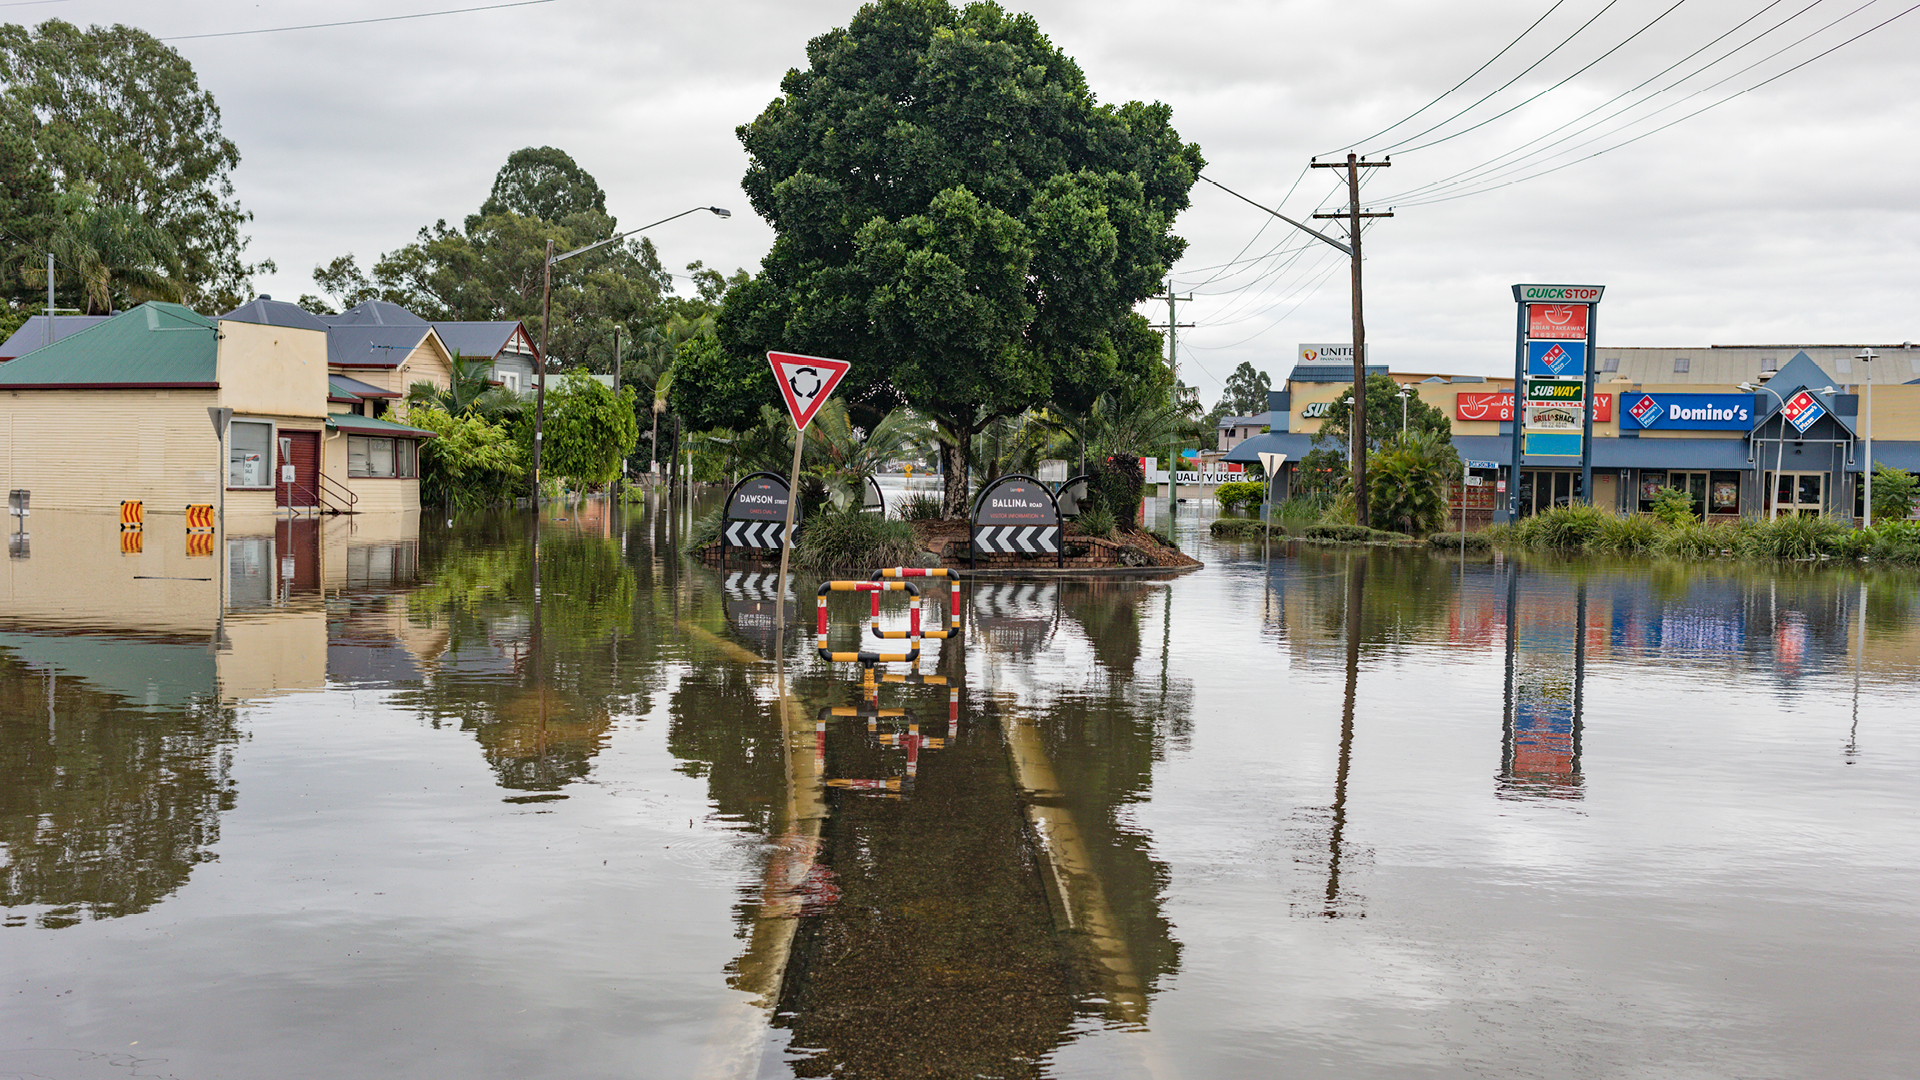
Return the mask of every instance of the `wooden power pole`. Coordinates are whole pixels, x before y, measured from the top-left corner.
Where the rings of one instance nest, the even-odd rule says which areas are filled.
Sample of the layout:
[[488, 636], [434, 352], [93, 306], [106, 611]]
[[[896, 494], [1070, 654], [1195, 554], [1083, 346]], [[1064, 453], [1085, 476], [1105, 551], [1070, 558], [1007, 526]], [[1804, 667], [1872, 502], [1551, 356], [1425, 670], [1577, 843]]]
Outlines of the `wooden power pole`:
[[1361, 218], [1392, 217], [1392, 212], [1361, 212], [1359, 198], [1359, 169], [1390, 166], [1390, 160], [1366, 161], [1349, 152], [1343, 162], [1310, 162], [1312, 168], [1344, 168], [1347, 172], [1349, 206], [1346, 212], [1314, 213], [1313, 218], [1339, 218], [1348, 221], [1352, 295], [1353, 375], [1350, 459], [1356, 523], [1364, 526], [1370, 524], [1366, 467], [1368, 448], [1366, 425], [1367, 393], [1365, 367], [1365, 330], [1363, 308], [1361, 236]]

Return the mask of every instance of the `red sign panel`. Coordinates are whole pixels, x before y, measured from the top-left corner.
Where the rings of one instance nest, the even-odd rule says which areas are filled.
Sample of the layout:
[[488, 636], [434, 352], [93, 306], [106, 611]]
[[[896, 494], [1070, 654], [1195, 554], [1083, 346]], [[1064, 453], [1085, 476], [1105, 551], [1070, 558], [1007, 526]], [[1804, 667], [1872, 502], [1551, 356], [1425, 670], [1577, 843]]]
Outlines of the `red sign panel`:
[[[1467, 421], [1489, 421], [1510, 422], [1513, 418], [1513, 394], [1509, 392], [1492, 393], [1462, 393], [1457, 395], [1455, 419]], [[1596, 392], [1593, 396], [1593, 418], [1596, 423], [1612, 422], [1613, 417], [1613, 394]]]
[[851, 364], [841, 360], [769, 351], [767, 355], [784, 401], [797, 428], [803, 431], [849, 369]]
[[1560, 340], [1585, 340], [1588, 335], [1589, 306], [1583, 304], [1528, 304], [1528, 338], [1535, 340], [1549, 339]]

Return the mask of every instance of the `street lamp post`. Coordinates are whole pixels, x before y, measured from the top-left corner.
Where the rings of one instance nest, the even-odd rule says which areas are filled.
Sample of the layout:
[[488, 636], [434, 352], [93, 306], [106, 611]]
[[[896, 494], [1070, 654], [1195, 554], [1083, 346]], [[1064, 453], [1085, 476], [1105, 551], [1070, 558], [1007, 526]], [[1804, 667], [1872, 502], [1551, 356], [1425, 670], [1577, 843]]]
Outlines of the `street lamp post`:
[[1404, 435], [1408, 426], [1408, 403], [1412, 390], [1408, 387], [1403, 385], [1396, 395], [1402, 401], [1403, 415], [1402, 434]]
[[1872, 348], [1865, 348], [1855, 356], [1862, 362], [1865, 386], [1863, 436], [1864, 445], [1863, 474], [1864, 483], [1863, 512], [1866, 527], [1871, 528], [1873, 520], [1872, 489], [1873, 475], [1872, 452], [1872, 407], [1871, 398], [1872, 376], [1872, 362], [1878, 357]]
[[[1770, 519], [1778, 520], [1779, 487], [1783, 464], [1786, 419], [1785, 414], [1785, 399], [1776, 391], [1766, 386], [1743, 381], [1737, 388], [1747, 392], [1765, 391], [1773, 396], [1780, 404], [1779, 416], [1780, 424], [1780, 433], [1776, 441], [1776, 467], [1771, 490], [1772, 504]], [[1822, 394], [1832, 394], [1836, 389], [1830, 385], [1814, 392]]]
[[542, 335], [536, 391], [536, 411], [532, 461], [532, 499], [535, 509], [539, 503], [543, 451], [545, 386], [548, 361], [547, 355], [550, 338], [551, 308], [551, 279], [554, 265], [654, 227], [703, 210], [722, 218], [731, 217], [730, 210], [712, 206], [699, 206], [558, 255], [554, 254], [554, 242], [547, 240], [543, 272]]

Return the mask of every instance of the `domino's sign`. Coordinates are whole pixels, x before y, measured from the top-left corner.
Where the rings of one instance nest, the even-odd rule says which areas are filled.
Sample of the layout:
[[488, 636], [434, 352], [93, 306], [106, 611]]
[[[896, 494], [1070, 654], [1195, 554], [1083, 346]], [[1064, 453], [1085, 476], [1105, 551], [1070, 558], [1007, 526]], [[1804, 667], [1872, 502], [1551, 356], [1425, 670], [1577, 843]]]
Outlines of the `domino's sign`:
[[1587, 344], [1583, 341], [1547, 341], [1527, 341], [1527, 375], [1536, 378], [1559, 379], [1584, 379], [1586, 374]]
[[1624, 397], [1625, 413], [1643, 429], [1670, 430], [1752, 430], [1754, 417], [1752, 396], [1745, 394], [1631, 394]]

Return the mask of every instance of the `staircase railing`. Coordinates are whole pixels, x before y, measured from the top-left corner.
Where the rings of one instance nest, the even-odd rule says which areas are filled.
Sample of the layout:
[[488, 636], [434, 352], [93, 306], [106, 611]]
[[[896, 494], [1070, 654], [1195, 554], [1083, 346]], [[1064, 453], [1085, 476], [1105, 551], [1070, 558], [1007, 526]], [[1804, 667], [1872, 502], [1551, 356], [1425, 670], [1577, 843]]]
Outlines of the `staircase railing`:
[[357, 502], [357, 493], [321, 472], [318, 476], [319, 482], [319, 503], [326, 512], [335, 514], [344, 513], [351, 514], [356, 512], [354, 507]]

